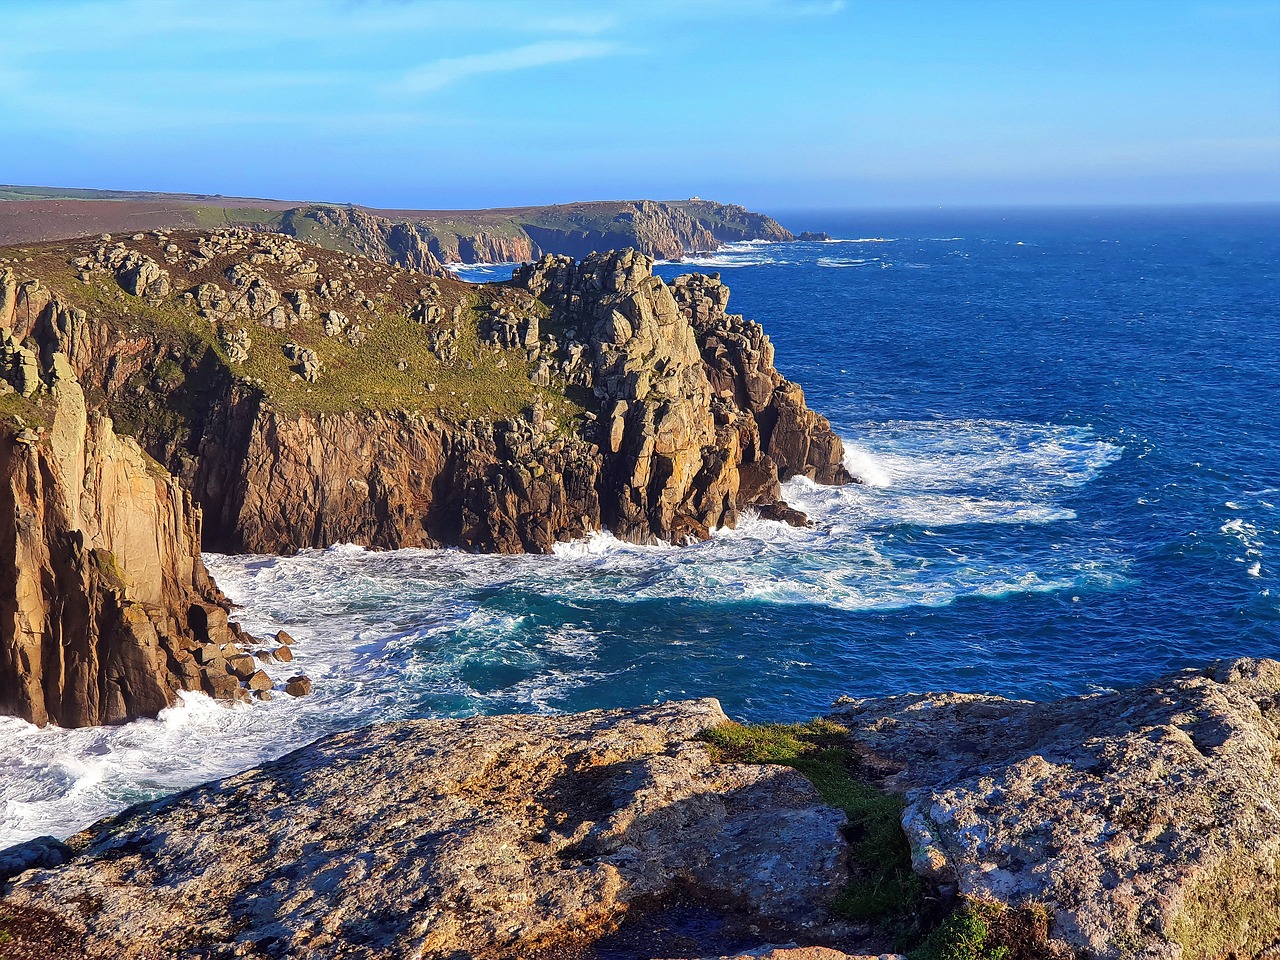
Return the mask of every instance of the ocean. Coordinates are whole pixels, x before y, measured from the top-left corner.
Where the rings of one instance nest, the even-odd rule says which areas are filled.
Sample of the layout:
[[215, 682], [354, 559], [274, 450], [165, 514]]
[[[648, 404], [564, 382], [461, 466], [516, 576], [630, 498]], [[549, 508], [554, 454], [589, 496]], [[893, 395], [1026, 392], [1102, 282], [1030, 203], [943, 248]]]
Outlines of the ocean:
[[[790, 228], [828, 231], [832, 242], [748, 243], [656, 268], [665, 277], [718, 270], [733, 291], [729, 309], [761, 321], [776, 345], [778, 369], [804, 386], [810, 405], [831, 418], [860, 484], [832, 489], [793, 479], [783, 495], [816, 522], [804, 530], [752, 518], [696, 547], [631, 547], [601, 534], [545, 557], [474, 556], [446, 550], [373, 553], [347, 546], [287, 558], [207, 556], [207, 564], [253, 634], [292, 633], [297, 662], [272, 668], [280, 679], [301, 668], [316, 681], [313, 696], [229, 709], [192, 695], [154, 721], [70, 732], [0, 717], [0, 846], [42, 833], [63, 836], [130, 803], [248, 768], [330, 732], [380, 720], [508, 712], [585, 710], [709, 695], [738, 720], [794, 720], [819, 714], [837, 697], [954, 689], [1038, 700], [1105, 690], [1223, 657], [1280, 655], [1280, 208], [898, 213], [797, 212], [779, 217]], [[502, 278], [502, 266], [460, 271], [471, 279]]]

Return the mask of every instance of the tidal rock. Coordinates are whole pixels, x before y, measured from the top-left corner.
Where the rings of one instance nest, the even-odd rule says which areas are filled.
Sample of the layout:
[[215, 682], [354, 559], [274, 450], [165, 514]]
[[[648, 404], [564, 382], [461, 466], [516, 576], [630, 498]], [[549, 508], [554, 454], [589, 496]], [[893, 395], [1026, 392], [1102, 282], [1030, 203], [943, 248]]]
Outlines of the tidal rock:
[[312, 682], [306, 675], [297, 675], [289, 679], [286, 684], [285, 689], [286, 693], [294, 697], [300, 697], [309, 695], [312, 691]]
[[1133, 689], [1041, 704], [974, 695], [938, 694], [841, 702], [832, 719], [850, 728], [859, 748], [899, 769], [886, 784], [905, 793], [909, 802], [903, 817], [917, 871], [964, 896], [1021, 907], [1040, 906], [1052, 913], [1049, 948], [1099, 959], [1131, 956], [1164, 960], [1257, 956], [1280, 941], [1280, 663], [1270, 660], [1240, 660], [1179, 674]]
[[726, 719], [714, 700], [559, 717], [517, 716], [390, 724], [332, 736], [260, 769], [125, 812], [71, 840], [79, 855], [62, 867], [28, 872], [12, 882], [5, 909], [47, 910], [80, 935], [86, 950], [122, 960], [232, 956], [248, 958], [505, 958], [566, 955], [674, 895], [719, 909], [740, 910], [758, 923], [813, 937], [845, 880], [842, 814], [822, 804], [810, 783], [788, 768], [714, 764], [696, 734]]

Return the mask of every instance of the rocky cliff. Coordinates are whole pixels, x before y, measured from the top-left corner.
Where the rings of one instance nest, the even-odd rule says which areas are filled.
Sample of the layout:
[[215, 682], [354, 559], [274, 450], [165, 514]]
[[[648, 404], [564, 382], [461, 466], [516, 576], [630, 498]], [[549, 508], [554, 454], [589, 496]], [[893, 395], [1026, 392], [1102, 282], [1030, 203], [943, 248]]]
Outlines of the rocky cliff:
[[423, 250], [444, 263], [528, 262], [550, 253], [578, 258], [615, 249], [632, 248], [655, 259], [678, 259], [689, 253], [713, 251], [725, 243], [752, 239], [786, 241], [795, 238], [772, 218], [736, 206], [698, 200], [675, 202], [633, 201], [580, 203], [545, 207], [427, 213], [366, 210], [317, 206], [299, 208], [285, 213], [280, 230], [299, 238], [337, 249], [350, 250], [416, 269], [428, 269], [433, 265], [422, 256]]
[[[61, 843], [45, 838], [0, 855], [0, 876], [9, 875], [0, 928], [57, 941], [57, 957], [174, 958], [547, 958], [772, 957], [776, 960], [845, 960], [848, 954], [882, 953], [896, 939], [920, 958], [1146, 958], [1174, 960], [1271, 956], [1280, 940], [1280, 727], [1280, 663], [1240, 661], [1178, 674], [1136, 689], [1042, 704], [950, 694], [843, 701], [830, 719], [801, 727], [737, 727], [710, 700], [561, 717], [499, 717], [392, 724], [333, 736], [251, 772], [127, 811]], [[901, 828], [910, 837], [919, 878], [893, 898], [857, 880], [909, 850], [904, 839], [868, 847], [864, 810], [902, 810], [876, 783], [906, 793]], [[724, 750], [755, 742], [774, 763], [805, 736], [815, 738], [816, 751], [788, 767], [730, 761]]]
[[487, 552], [539, 552], [603, 528], [634, 542], [689, 542], [735, 522], [744, 507], [797, 524], [806, 520], [780, 500], [780, 481], [800, 473], [823, 483], [848, 482], [839, 439], [773, 366], [773, 349], [758, 325], [726, 313], [728, 290], [714, 277], [691, 275], [669, 285], [651, 274], [652, 260], [634, 251], [544, 259], [523, 269], [513, 283], [480, 288], [268, 235], [226, 229], [209, 233], [157, 233], [41, 247], [0, 263], [0, 509], [5, 577], [0, 584], [0, 708], [33, 721], [80, 725], [153, 715], [186, 689], [234, 700], [269, 691], [198, 558], [201, 547], [276, 553], [347, 542], [385, 548], [452, 545]]
[[[779, 501], [779, 481], [801, 473], [824, 483], [847, 482], [840, 442], [824, 419], [805, 408], [802, 392], [774, 370], [772, 346], [758, 325], [725, 313], [729, 293], [716, 277], [689, 276], [669, 286], [651, 274], [652, 260], [634, 252], [543, 259], [521, 271], [512, 283], [477, 287], [311, 247], [283, 237], [222, 230], [208, 234], [154, 234], [45, 248], [34, 261], [47, 283], [30, 289], [9, 276], [16, 343], [43, 329], [106, 409], [191, 491], [204, 511], [205, 547], [278, 553], [348, 541], [378, 547], [453, 545], [483, 551], [538, 551], [602, 528], [639, 543], [704, 538], [713, 527], [733, 525], [745, 506], [797, 523], [804, 519]], [[37, 291], [59, 288], [57, 306]]]
[[697, 199], [682, 201], [600, 201], [542, 206], [463, 211], [382, 210], [335, 204], [299, 204], [293, 202], [218, 196], [0, 186], [0, 244], [27, 243], [98, 233], [205, 228], [214, 225], [284, 233], [332, 250], [361, 255], [427, 273], [438, 272], [439, 263], [510, 263], [531, 261], [547, 253], [580, 256], [630, 247], [659, 259], [675, 259], [685, 254], [714, 250], [724, 243], [756, 239], [786, 242], [794, 237], [772, 218], [738, 206]]
[[46, 336], [14, 338], [15, 309], [28, 307], [45, 322], [68, 309], [39, 285], [25, 285], [20, 297], [11, 271], [0, 278], [0, 711], [38, 723], [84, 726], [151, 716], [174, 701], [179, 690], [201, 690], [225, 699], [250, 696], [228, 664], [239, 654], [240, 630], [228, 622], [224, 601], [200, 562], [200, 515], [187, 492], [130, 438], [117, 436], [110, 419], [90, 407], [66, 355]]
[[1036, 910], [1045, 920], [1043, 955], [1181, 960], [1273, 956], [1280, 938], [1280, 664], [1272, 660], [1241, 660], [1177, 674], [1135, 689], [1042, 704], [971, 695], [943, 694], [842, 701], [829, 719], [847, 729], [855, 749], [885, 766], [887, 786], [908, 798], [903, 820], [918, 872], [945, 891], [975, 902]]

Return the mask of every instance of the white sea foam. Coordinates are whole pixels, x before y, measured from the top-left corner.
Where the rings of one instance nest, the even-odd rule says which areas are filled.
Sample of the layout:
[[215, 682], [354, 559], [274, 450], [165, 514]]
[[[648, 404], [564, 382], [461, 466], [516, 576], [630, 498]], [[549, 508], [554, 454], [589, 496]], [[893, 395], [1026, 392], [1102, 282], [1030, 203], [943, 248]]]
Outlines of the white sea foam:
[[443, 265], [457, 278], [472, 283], [480, 283], [510, 279], [514, 271], [521, 264], [514, 262], [492, 263], [471, 263], [451, 262]]
[[227, 709], [193, 694], [155, 720], [92, 730], [37, 729], [14, 719], [0, 719], [0, 846], [42, 833], [64, 835], [130, 803], [251, 767], [331, 731], [380, 720], [518, 709], [543, 711], [555, 708], [570, 690], [613, 683], [618, 659], [606, 657], [594, 612], [658, 602], [700, 605], [750, 604], [852, 611], [945, 606], [959, 599], [1110, 588], [1125, 581], [1126, 560], [1094, 545], [1087, 553], [992, 550], [962, 533], [968, 527], [1069, 522], [1071, 490], [1093, 478], [1122, 452], [1083, 427], [982, 420], [871, 423], [854, 429], [846, 446], [846, 465], [864, 483], [835, 488], [796, 478], [784, 484], [784, 498], [814, 520], [812, 528], [795, 528], [745, 513], [736, 529], [717, 530], [709, 541], [684, 548], [634, 545], [602, 533], [557, 548], [551, 556], [477, 556], [453, 550], [370, 551], [346, 545], [287, 557], [207, 556], [219, 585], [241, 605], [236, 619], [259, 637], [284, 628], [295, 637], [295, 663], [270, 667], [277, 681], [300, 669], [316, 681], [313, 695]]
[[855, 443], [851, 442], [845, 445], [844, 465], [851, 475], [861, 483], [874, 487], [889, 487], [892, 482], [892, 476], [883, 463], [870, 451]]
[[816, 265], [823, 268], [833, 269], [859, 267], [876, 265], [881, 262], [878, 258], [839, 258], [823, 257], [817, 259]]

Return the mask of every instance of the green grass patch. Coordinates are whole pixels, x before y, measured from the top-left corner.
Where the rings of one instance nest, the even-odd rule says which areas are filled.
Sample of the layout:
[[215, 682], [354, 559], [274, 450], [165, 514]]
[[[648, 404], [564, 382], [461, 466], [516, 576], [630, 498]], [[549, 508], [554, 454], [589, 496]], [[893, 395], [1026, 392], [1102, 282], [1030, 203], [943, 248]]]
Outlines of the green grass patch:
[[214, 229], [227, 226], [243, 226], [270, 232], [275, 231], [282, 222], [283, 212], [251, 207], [236, 208], [202, 204], [194, 204], [190, 209], [197, 226], [202, 229]]
[[912, 870], [909, 844], [900, 824], [904, 800], [858, 777], [860, 758], [848, 747], [848, 730], [838, 724], [821, 719], [802, 724], [722, 725], [703, 734], [716, 761], [784, 765], [794, 768], [812, 782], [825, 802], [843, 811], [849, 820], [848, 835], [856, 868], [849, 884], [832, 906], [836, 913], [852, 920], [871, 921], [897, 928], [910, 926], [925, 888]]
[[909, 960], [1010, 960], [1010, 949], [999, 943], [993, 925], [1005, 914], [1005, 908], [997, 904], [975, 901], [965, 901], [939, 924], [908, 954]]
[[51, 418], [46, 399], [39, 396], [25, 398], [15, 392], [0, 395], [0, 420], [16, 425], [19, 421], [26, 426], [37, 428], [49, 427]]

